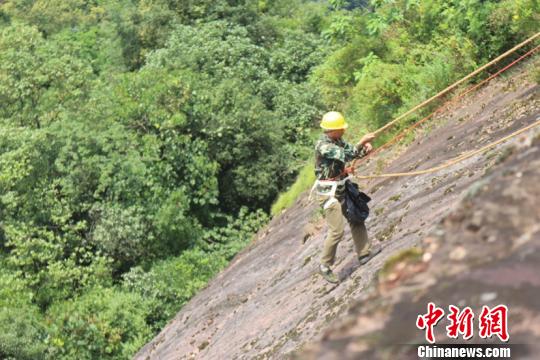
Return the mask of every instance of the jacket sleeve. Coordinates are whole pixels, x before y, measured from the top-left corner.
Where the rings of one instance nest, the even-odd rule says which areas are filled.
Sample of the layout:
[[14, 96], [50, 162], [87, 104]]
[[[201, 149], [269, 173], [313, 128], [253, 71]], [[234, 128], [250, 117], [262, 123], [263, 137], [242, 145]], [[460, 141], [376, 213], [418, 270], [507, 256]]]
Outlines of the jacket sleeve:
[[354, 159], [363, 157], [367, 155], [366, 151], [365, 151], [364, 147], [358, 149], [354, 146], [348, 143], [345, 143], [344, 148], [345, 158], [345, 162], [351, 161]]

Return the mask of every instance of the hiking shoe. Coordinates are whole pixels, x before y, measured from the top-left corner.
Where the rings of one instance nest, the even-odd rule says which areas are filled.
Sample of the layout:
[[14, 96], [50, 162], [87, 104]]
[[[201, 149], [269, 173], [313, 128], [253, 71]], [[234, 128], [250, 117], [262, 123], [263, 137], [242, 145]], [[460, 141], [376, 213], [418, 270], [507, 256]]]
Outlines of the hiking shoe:
[[335, 284], [339, 282], [338, 278], [335, 275], [330, 268], [321, 264], [319, 268], [320, 274], [322, 275], [324, 279], [330, 283], [331, 283]]
[[376, 245], [372, 247], [369, 254], [362, 256], [358, 257], [358, 258], [360, 265], [364, 265], [371, 260], [371, 259], [382, 251], [382, 247], [380, 245]]

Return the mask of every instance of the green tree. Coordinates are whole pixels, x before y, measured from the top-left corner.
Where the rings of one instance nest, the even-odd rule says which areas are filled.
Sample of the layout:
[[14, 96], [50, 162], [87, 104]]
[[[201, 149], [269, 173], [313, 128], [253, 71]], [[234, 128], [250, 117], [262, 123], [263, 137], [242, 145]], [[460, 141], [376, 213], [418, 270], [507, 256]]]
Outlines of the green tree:
[[44, 126], [58, 119], [63, 109], [74, 105], [85, 99], [88, 81], [92, 78], [92, 69], [87, 63], [68, 54], [62, 54], [61, 44], [45, 41], [36, 28], [18, 24], [14, 24], [2, 30], [0, 34], [0, 100], [2, 104], [0, 111], [0, 122], [8, 122], [16, 126], [31, 126], [37, 128]]
[[150, 328], [146, 323], [146, 318], [148, 314], [148, 302], [138, 295], [114, 289], [96, 287], [75, 300], [56, 304], [46, 313], [52, 324], [50, 330], [51, 358], [60, 359], [125, 359], [131, 357], [145, 342], [152, 333]]

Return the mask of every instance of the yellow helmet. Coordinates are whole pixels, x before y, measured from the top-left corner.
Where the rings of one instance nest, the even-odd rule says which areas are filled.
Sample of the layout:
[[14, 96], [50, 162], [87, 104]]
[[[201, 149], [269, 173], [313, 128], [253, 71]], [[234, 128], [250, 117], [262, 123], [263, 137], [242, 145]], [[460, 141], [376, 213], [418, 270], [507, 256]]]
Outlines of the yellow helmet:
[[324, 115], [320, 124], [321, 128], [325, 129], [326, 130], [332, 130], [345, 129], [349, 126], [348, 125], [345, 121], [345, 120], [344, 116], [340, 113], [335, 111], [330, 111], [332, 112], [328, 112]]

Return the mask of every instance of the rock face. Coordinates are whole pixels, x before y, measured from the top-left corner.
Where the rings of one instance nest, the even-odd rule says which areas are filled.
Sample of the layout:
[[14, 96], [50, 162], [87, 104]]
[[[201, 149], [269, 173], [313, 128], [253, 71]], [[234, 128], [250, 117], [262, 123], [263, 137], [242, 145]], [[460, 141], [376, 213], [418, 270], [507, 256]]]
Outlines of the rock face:
[[[415, 328], [416, 317], [426, 312], [426, 304], [431, 301], [446, 309], [449, 304], [472, 307], [478, 314], [482, 305], [506, 304], [509, 308], [510, 343], [531, 344], [520, 348], [522, 358], [535, 358], [540, 343], [540, 128], [536, 128], [494, 149], [436, 173], [413, 177], [359, 182], [360, 186], [372, 196], [372, 214], [367, 223], [370, 236], [383, 244], [383, 251], [363, 267], [358, 265], [348, 230], [339, 248], [335, 269], [342, 283], [329, 285], [316, 272], [326, 228], [315, 203], [309, 201], [306, 194], [291, 208], [272, 221], [254, 240], [251, 246], [236, 256], [230, 265], [184, 307], [159, 335], [136, 354], [136, 359], [344, 359], [415, 358], [415, 350], [401, 344], [423, 343], [423, 332]], [[540, 87], [530, 81], [527, 70], [539, 64], [532, 63], [514, 73], [511, 78], [493, 82], [433, 121], [429, 129], [421, 130], [407, 148], [387, 154], [385, 173], [428, 168], [506, 135], [540, 118]], [[374, 173], [380, 159], [358, 169], [365, 174]], [[444, 326], [438, 326], [435, 336], [445, 340]]]

